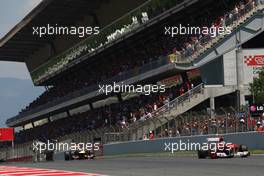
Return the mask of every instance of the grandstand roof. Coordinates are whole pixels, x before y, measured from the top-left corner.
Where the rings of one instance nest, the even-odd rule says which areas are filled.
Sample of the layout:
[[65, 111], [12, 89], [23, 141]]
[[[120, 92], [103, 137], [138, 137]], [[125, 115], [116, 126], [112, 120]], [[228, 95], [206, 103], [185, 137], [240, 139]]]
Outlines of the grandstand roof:
[[85, 15], [92, 14], [94, 10], [100, 8], [100, 3], [106, 0], [76, 0], [72, 3], [74, 1], [68, 0], [44, 0], [36, 7], [20, 22], [3, 37], [0, 41], [0, 61], [8, 61], [25, 62], [25, 59], [29, 57], [33, 54], [33, 51], [36, 51], [47, 44], [50, 44], [55, 38], [55, 36], [50, 36], [40, 37], [31, 35], [33, 31], [32, 28], [34, 26], [42, 26], [45, 24], [55, 24], [58, 22], [62, 25], [66, 26], [70, 26], [74, 24], [76, 20], [81, 18]]

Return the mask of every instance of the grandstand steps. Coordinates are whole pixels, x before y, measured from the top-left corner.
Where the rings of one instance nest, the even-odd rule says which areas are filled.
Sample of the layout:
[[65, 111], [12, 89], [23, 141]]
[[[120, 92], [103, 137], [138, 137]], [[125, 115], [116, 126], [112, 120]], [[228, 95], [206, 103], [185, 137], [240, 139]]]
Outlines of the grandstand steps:
[[219, 35], [203, 46], [203, 48], [199, 51], [195, 55], [190, 57], [192, 59], [184, 60], [183, 62], [175, 64], [175, 67], [180, 70], [186, 70], [195, 69], [200, 67], [210, 62], [227, 53], [232, 50], [237, 48], [246, 42], [260, 34], [264, 31], [264, 5], [262, 4], [253, 9], [231, 25], [227, 26], [231, 28], [231, 34], [226, 33], [223, 35]]
[[[183, 101], [180, 105], [173, 108], [167, 112], [164, 112], [166, 113], [160, 115], [160, 119], [155, 121], [158, 123], [157, 124], [159, 123], [161, 126], [167, 123], [172, 120], [176, 117], [186, 112], [192, 108], [203, 102], [209, 98], [208, 95], [209, 94], [201, 93], [199, 94], [193, 95], [193, 97], [189, 99], [184, 102]], [[149, 127], [151, 131], [153, 131], [155, 130], [155, 126], [153, 125], [152, 125]]]

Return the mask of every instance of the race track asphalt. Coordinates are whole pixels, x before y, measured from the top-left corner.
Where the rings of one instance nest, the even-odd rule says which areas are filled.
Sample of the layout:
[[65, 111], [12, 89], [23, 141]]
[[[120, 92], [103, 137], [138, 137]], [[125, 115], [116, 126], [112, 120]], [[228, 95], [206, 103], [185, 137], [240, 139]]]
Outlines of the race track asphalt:
[[264, 156], [252, 156], [248, 158], [217, 159], [214, 160], [210, 159], [199, 159], [195, 157], [191, 156], [181, 157], [170, 157], [129, 157], [127, 158], [123, 157], [117, 158], [99, 159], [91, 161], [62, 161], [39, 163], [29, 163], [11, 164], [11, 165], [27, 167], [42, 168], [75, 171], [94, 173], [113, 176], [264, 176]]

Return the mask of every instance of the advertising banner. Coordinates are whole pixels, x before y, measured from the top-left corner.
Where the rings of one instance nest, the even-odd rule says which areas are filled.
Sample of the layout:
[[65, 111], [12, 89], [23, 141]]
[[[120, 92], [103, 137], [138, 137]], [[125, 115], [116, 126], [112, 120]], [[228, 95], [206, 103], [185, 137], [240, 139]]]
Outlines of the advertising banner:
[[243, 50], [242, 54], [243, 64], [243, 70], [244, 80], [244, 84], [248, 84], [253, 82], [253, 78], [259, 77], [258, 76], [258, 74], [263, 67], [264, 65], [264, 49], [252, 49], [248, 50]]
[[264, 110], [264, 105], [262, 104], [251, 104], [250, 106], [249, 104], [249, 109], [251, 116], [261, 116], [263, 114]]

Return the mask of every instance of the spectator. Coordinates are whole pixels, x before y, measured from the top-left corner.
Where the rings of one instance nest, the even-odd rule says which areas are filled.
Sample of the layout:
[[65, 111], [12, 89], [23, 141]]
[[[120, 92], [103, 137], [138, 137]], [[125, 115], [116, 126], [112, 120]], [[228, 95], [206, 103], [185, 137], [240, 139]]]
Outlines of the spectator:
[[263, 132], [264, 131], [264, 127], [262, 125], [260, 121], [257, 122], [256, 131], [259, 132]]
[[150, 130], [149, 136], [149, 140], [154, 140], [154, 133], [151, 131]]

